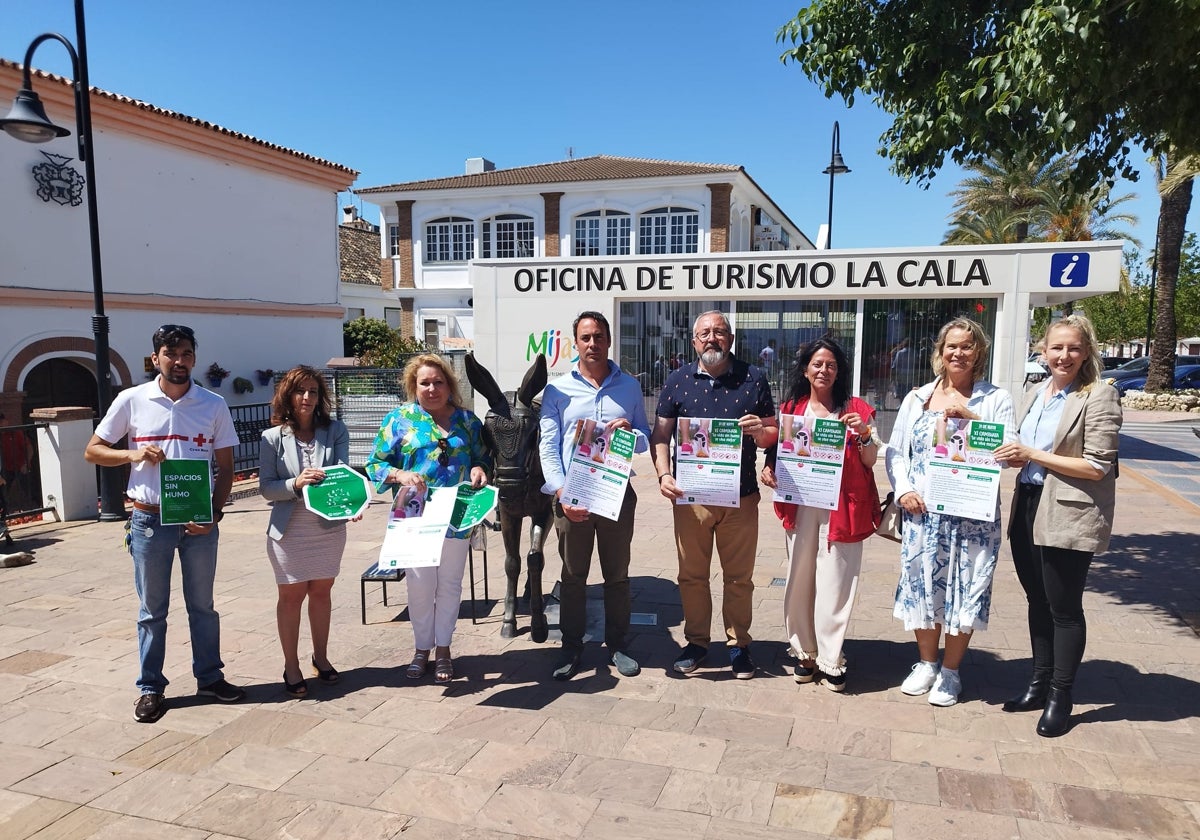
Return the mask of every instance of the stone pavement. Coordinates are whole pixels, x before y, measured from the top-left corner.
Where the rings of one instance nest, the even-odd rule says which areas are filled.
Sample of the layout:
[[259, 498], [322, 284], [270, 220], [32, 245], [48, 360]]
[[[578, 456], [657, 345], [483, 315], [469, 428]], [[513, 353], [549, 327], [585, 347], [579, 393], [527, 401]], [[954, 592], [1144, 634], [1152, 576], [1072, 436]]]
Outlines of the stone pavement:
[[[1028, 665], [1023, 598], [1007, 555], [997, 573], [991, 627], [980, 633], [964, 665], [962, 702], [944, 710], [897, 689], [917, 654], [910, 634], [890, 617], [898, 554], [893, 544], [874, 538], [866, 546], [860, 595], [847, 648], [850, 667], [845, 695], [792, 681], [781, 625], [783, 538], [768, 504], [763, 504], [756, 582], [757, 679], [738, 681], [716, 666], [682, 678], [669, 671], [681, 637], [670, 508], [657, 494], [648, 460], [643, 459], [633, 566], [634, 610], [657, 615], [656, 626], [637, 627], [632, 649], [645, 666], [640, 677], [623, 678], [590, 646], [582, 673], [566, 685], [548, 680], [558, 648], [499, 637], [499, 606], [473, 626], [465, 603], [455, 648], [458, 677], [448, 689], [402, 677], [412, 644], [401, 585], [387, 608], [373, 586], [367, 626], [360, 625], [357, 575], [376, 554], [385, 518], [382, 503], [352, 528], [342, 579], [336, 587], [331, 656], [345, 678], [332, 688], [311, 679], [309, 700], [284, 695], [273, 611], [275, 586], [263, 549], [267, 507], [256, 497], [235, 502], [224, 518], [218, 588], [227, 676], [250, 689], [247, 702], [229, 707], [194, 698], [183, 602], [176, 592], [167, 656], [169, 711], [155, 725], [135, 723], [135, 599], [121, 525], [90, 523], [17, 529], [18, 547], [35, 549], [37, 563], [0, 572], [0, 838], [78, 838], [570, 838], [893, 838], [897, 840], [1200, 838], [1200, 597], [1195, 569], [1200, 508], [1161, 488], [1123, 459], [1114, 546], [1094, 564], [1086, 600], [1091, 637], [1076, 692], [1075, 727], [1052, 741], [1034, 735], [1036, 714], [1003, 714], [999, 704], [1022, 684]], [[494, 535], [489, 563], [491, 595], [502, 592], [502, 562]], [[544, 579], [552, 587], [557, 563], [551, 560]], [[708, 662], [725, 661], [718, 644]]]

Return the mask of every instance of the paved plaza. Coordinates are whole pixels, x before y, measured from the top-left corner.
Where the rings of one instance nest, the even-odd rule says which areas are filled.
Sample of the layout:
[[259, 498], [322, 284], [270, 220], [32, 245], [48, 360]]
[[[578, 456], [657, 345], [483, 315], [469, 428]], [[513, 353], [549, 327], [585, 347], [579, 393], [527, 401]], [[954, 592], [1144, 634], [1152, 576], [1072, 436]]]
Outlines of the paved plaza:
[[[498, 535], [490, 536], [488, 603], [474, 625], [465, 601], [454, 651], [458, 677], [448, 688], [403, 677], [413, 644], [402, 584], [389, 586], [389, 607], [371, 586], [365, 626], [360, 624], [358, 575], [377, 555], [387, 511], [382, 502], [353, 525], [335, 598], [330, 656], [344, 680], [329, 687], [310, 677], [307, 700], [286, 696], [274, 621], [275, 585], [265, 554], [266, 504], [256, 496], [234, 502], [223, 521], [217, 585], [227, 677], [249, 689], [249, 700], [231, 707], [194, 697], [185, 609], [176, 588], [167, 655], [169, 710], [156, 724], [135, 723], [136, 602], [122, 524], [76, 523], [17, 528], [18, 547], [35, 550], [35, 564], [0, 571], [0, 839], [69, 838], [324, 838], [487, 839], [860, 838], [906, 840], [1200, 838], [1200, 592], [1196, 574], [1200, 505], [1160, 482], [1181, 460], [1142, 452], [1122, 459], [1116, 526], [1111, 550], [1094, 563], [1086, 597], [1090, 641], [1075, 693], [1075, 728], [1058, 740], [1035, 736], [1036, 714], [1002, 714], [999, 704], [1023, 685], [1029, 667], [1024, 600], [1006, 552], [997, 573], [990, 629], [978, 634], [962, 670], [964, 689], [958, 706], [937, 709], [897, 688], [917, 656], [913, 639], [891, 615], [899, 549], [877, 538], [868, 541], [850, 642], [847, 693], [794, 683], [782, 631], [783, 535], [768, 503], [761, 504], [753, 651], [761, 671], [753, 681], [733, 680], [728, 668], [708, 667], [687, 678], [670, 672], [682, 636], [670, 508], [654, 488], [654, 470], [641, 455], [634, 484], [640, 497], [632, 569], [635, 613], [651, 614], [655, 624], [636, 626], [631, 650], [644, 665], [640, 676], [625, 679], [589, 644], [581, 673], [567, 684], [550, 681], [558, 646], [499, 636], [503, 571]], [[557, 552], [551, 535], [544, 583], [549, 591], [557, 577]], [[713, 646], [709, 666], [728, 661], [722, 646]], [[598, 583], [588, 607], [600, 606]]]

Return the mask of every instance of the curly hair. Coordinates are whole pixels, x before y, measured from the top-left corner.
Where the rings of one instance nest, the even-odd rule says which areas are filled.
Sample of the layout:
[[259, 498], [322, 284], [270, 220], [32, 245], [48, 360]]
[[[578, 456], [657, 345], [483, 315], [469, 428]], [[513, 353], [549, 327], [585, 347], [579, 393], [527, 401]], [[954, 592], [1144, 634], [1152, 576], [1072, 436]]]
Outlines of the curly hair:
[[837, 370], [832, 389], [832, 395], [835, 409], [840, 409], [848, 403], [850, 397], [851, 379], [851, 365], [843, 348], [834, 339], [827, 337], [821, 337], [801, 346], [796, 355], [796, 361], [792, 369], [787, 395], [787, 400], [798, 401], [810, 395], [811, 385], [805, 375], [808, 365], [817, 351], [825, 349], [833, 355]]
[[949, 332], [956, 329], [969, 333], [974, 344], [976, 353], [972, 369], [972, 381], [981, 381], [986, 377], [989, 365], [989, 354], [991, 342], [982, 325], [968, 318], [960, 317], [947, 322], [940, 330], [935, 342], [931, 357], [931, 365], [936, 378], [942, 378], [945, 373], [945, 363], [942, 357]]
[[313, 367], [306, 365], [299, 365], [286, 372], [277, 387], [271, 403], [272, 414], [271, 421], [273, 425], [287, 425], [296, 430], [296, 421], [292, 407], [292, 396], [301, 389], [302, 384], [307, 380], [315, 381], [317, 388], [317, 402], [314, 412], [314, 425], [318, 427], [328, 427], [331, 421], [332, 399], [324, 376]]
[[463, 408], [463, 402], [458, 381], [453, 369], [445, 359], [437, 354], [427, 353], [412, 357], [406, 365], [401, 377], [408, 400], [417, 401], [417, 375], [420, 367], [434, 367], [440, 371], [450, 390], [449, 403], [455, 408]]

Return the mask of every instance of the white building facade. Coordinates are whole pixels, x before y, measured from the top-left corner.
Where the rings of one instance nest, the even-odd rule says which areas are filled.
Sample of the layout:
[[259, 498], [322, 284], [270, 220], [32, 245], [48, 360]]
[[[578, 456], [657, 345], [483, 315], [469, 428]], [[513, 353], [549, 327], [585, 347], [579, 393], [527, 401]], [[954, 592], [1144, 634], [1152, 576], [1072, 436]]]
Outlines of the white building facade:
[[[217, 389], [231, 404], [266, 401], [272, 392], [259, 384], [255, 372], [306, 363], [321, 365], [342, 353], [343, 308], [339, 300], [337, 227], [333, 222], [338, 192], [353, 184], [355, 170], [122, 96], [93, 88], [92, 103], [100, 242], [114, 391], [149, 379], [150, 335], [164, 322], [192, 326], [198, 337], [197, 381], [213, 361], [232, 373]], [[36, 71], [33, 84], [53, 122], [71, 128], [72, 136], [35, 146], [0, 135], [0, 332], [0, 408], [11, 420], [47, 405], [95, 405], [92, 278], [86, 206], [81, 199], [83, 167], [77, 158], [74, 103], [69, 81]], [[9, 103], [20, 83], [20, 66], [0, 58], [0, 102]], [[257, 390], [235, 393], [233, 379], [247, 380]]]
[[356, 193], [380, 208], [382, 293], [406, 333], [437, 347], [475, 338], [476, 328], [469, 262], [475, 260], [703, 253], [731, 251], [812, 249], [812, 244], [740, 166], [674, 162], [604, 155], [509, 169], [497, 169], [482, 157], [469, 159], [465, 175], [360, 189]]

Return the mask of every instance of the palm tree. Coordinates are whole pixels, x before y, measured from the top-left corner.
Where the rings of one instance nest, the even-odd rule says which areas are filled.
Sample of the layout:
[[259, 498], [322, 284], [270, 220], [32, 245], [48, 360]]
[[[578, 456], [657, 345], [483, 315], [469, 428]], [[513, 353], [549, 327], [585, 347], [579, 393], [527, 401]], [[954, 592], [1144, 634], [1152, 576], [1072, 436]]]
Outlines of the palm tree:
[[1125, 239], [1140, 248], [1142, 243], [1130, 232], [1129, 227], [1136, 226], [1139, 220], [1135, 214], [1126, 211], [1114, 212], [1118, 207], [1133, 200], [1135, 196], [1129, 192], [1112, 199], [1110, 188], [1102, 184], [1090, 193], [1084, 195], [1065, 190], [1059, 185], [1051, 185], [1044, 190], [1044, 212], [1031, 236], [1034, 240], [1063, 242]]
[[1156, 296], [1154, 338], [1150, 356], [1151, 362], [1146, 385], [1146, 391], [1162, 391], [1173, 387], [1175, 345], [1178, 339], [1175, 314], [1175, 296], [1187, 216], [1190, 209], [1194, 179], [1200, 172], [1200, 155], [1179, 156], [1172, 147], [1154, 157], [1155, 172], [1160, 198], [1160, 208], [1155, 255], [1156, 274], [1155, 289]]
[[1034, 158], [1022, 152], [1005, 153], [968, 163], [965, 168], [972, 174], [960, 181], [958, 188], [949, 193], [955, 197], [954, 212], [951, 217], [952, 226], [957, 227], [960, 221], [992, 212], [999, 212], [1012, 215], [1014, 242], [1028, 241], [1031, 226], [1044, 216], [1047, 189], [1065, 181], [1073, 160], [1068, 154], [1047, 161]]
[[1023, 217], [1004, 208], [995, 207], [973, 214], [962, 213], [951, 218], [952, 227], [944, 235], [942, 245], [1000, 244], [1008, 244], [1017, 242], [1017, 229]]

